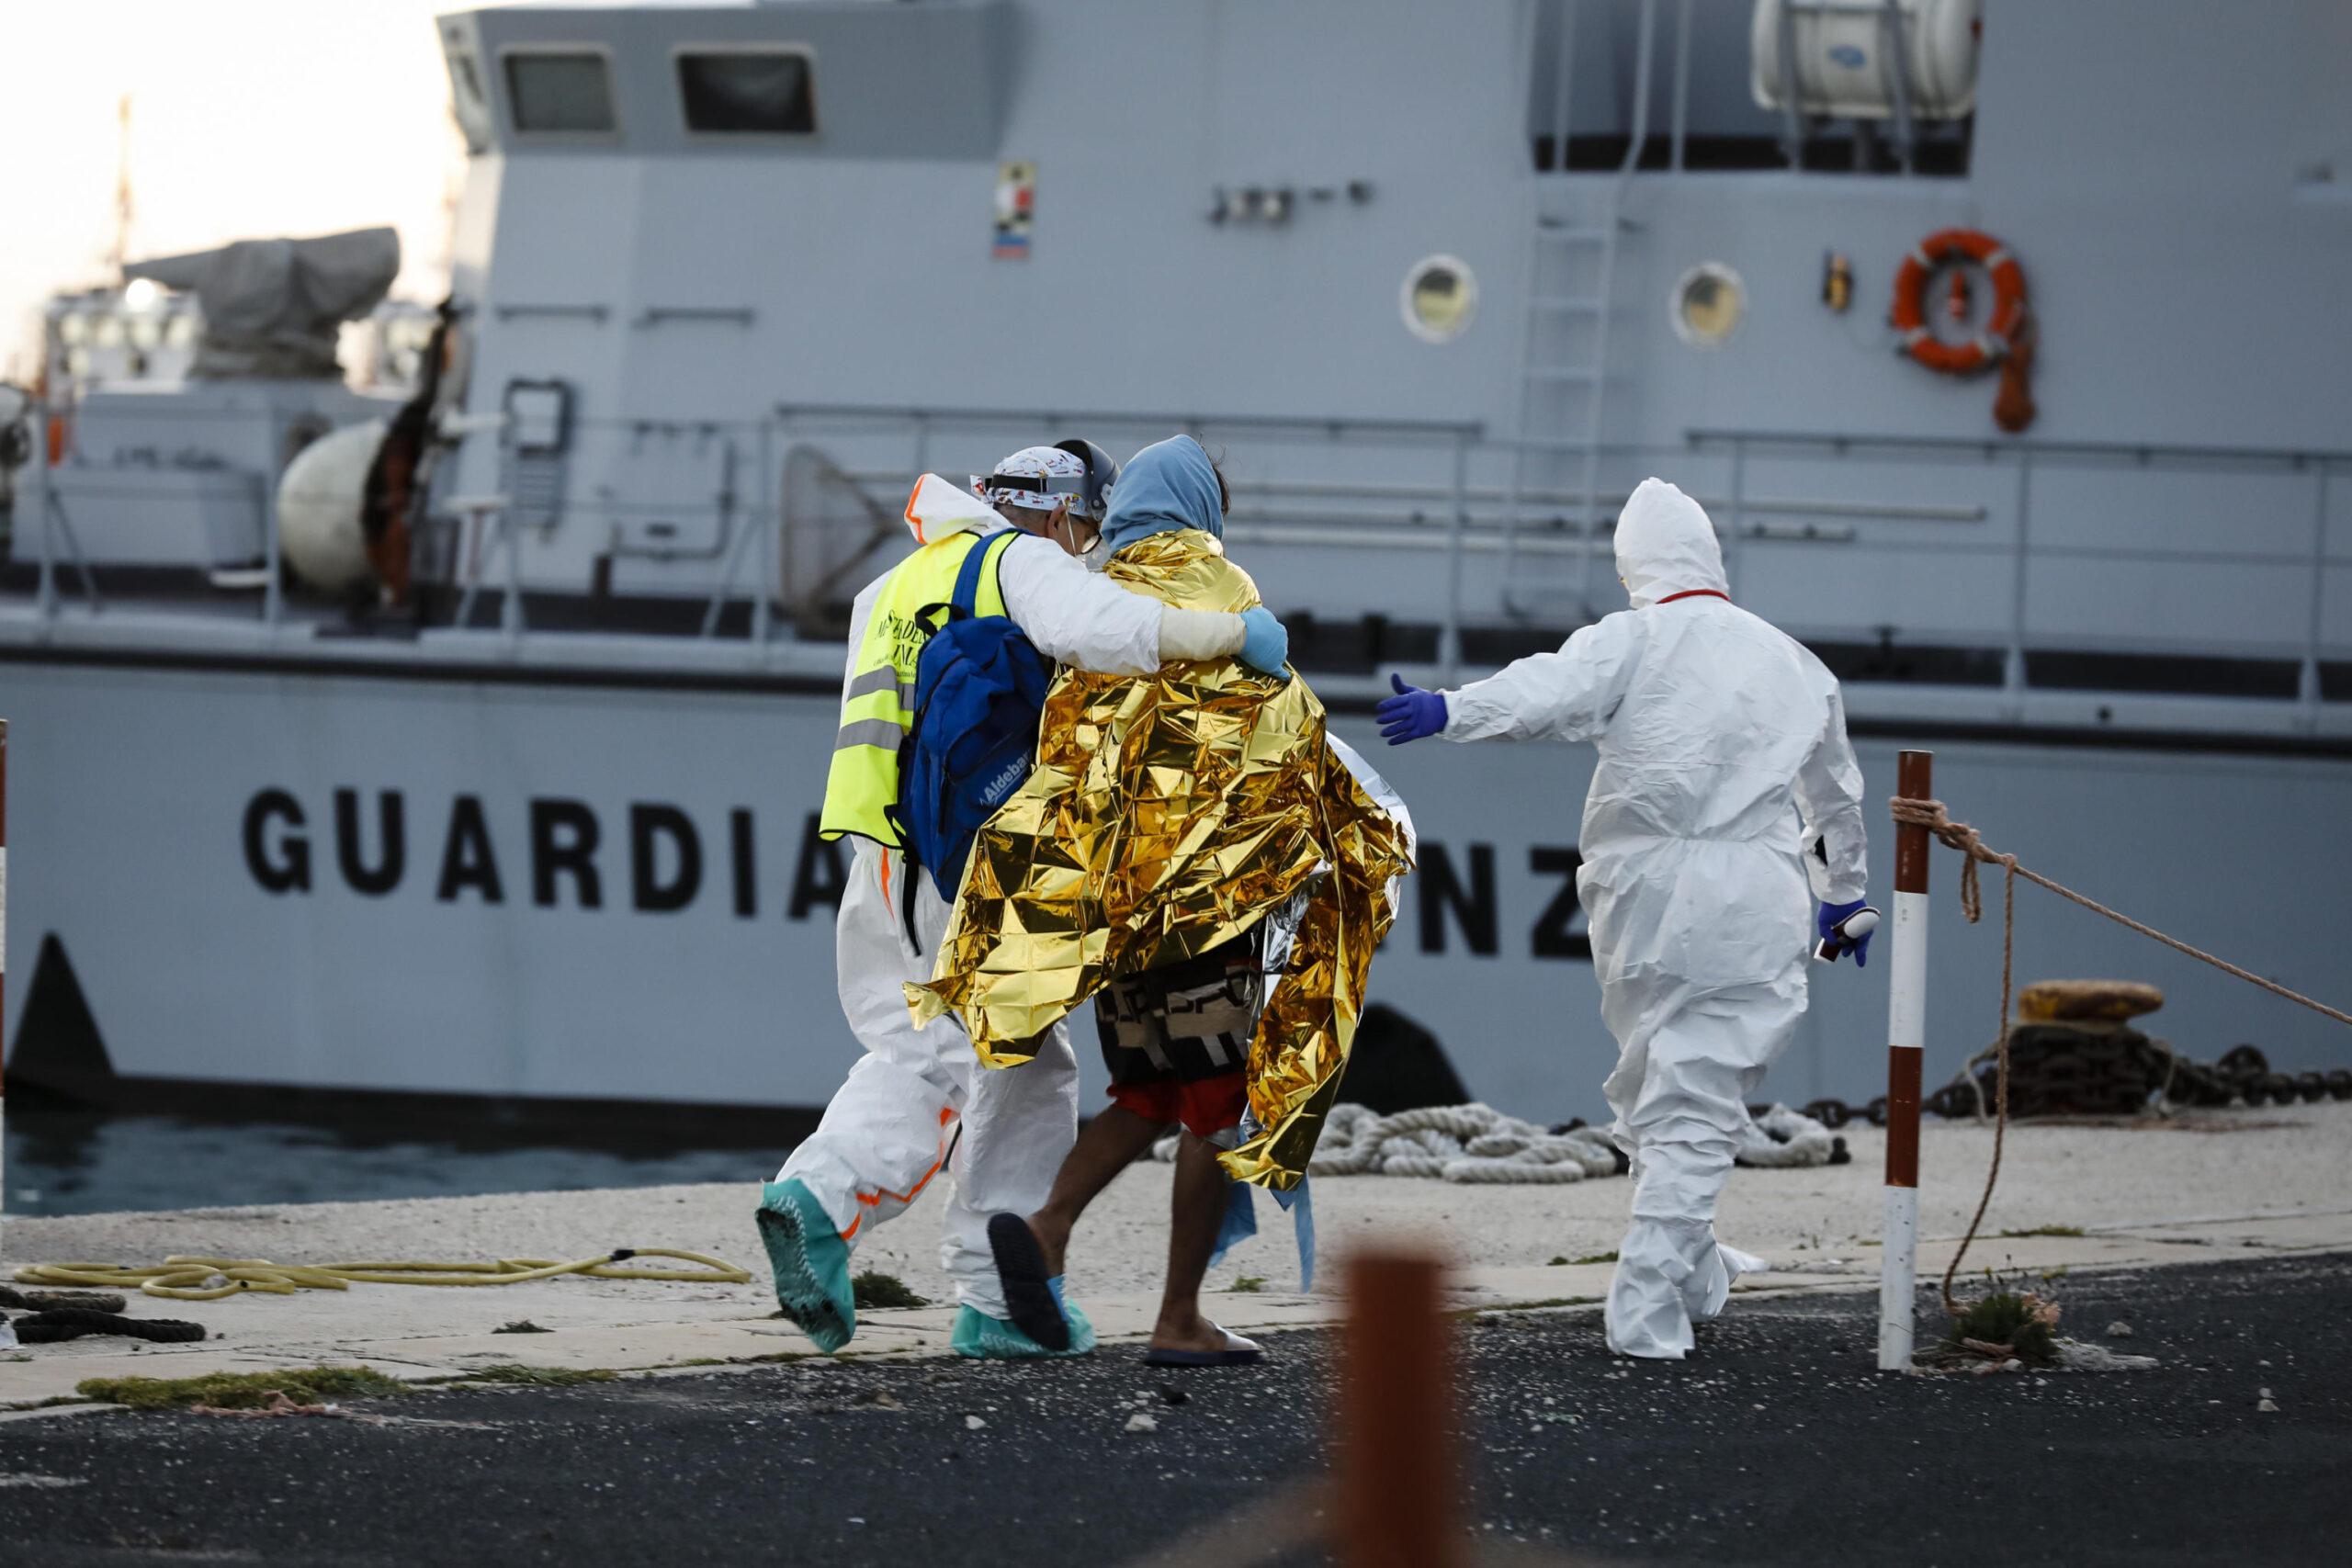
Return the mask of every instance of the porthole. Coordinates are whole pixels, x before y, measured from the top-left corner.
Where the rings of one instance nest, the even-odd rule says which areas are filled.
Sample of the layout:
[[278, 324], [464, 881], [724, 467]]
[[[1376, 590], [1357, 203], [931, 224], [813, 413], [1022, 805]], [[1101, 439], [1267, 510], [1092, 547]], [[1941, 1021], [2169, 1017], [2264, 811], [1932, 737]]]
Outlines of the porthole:
[[1738, 275], [1729, 267], [1711, 261], [1690, 268], [1677, 281], [1672, 304], [1672, 321], [1678, 335], [1689, 345], [1710, 348], [1721, 346], [1735, 333], [1745, 315], [1745, 288]]
[[1403, 319], [1409, 331], [1427, 343], [1444, 344], [1458, 338], [1471, 325], [1477, 306], [1477, 285], [1467, 265], [1453, 255], [1432, 255], [1416, 264], [1407, 274], [1400, 298]]

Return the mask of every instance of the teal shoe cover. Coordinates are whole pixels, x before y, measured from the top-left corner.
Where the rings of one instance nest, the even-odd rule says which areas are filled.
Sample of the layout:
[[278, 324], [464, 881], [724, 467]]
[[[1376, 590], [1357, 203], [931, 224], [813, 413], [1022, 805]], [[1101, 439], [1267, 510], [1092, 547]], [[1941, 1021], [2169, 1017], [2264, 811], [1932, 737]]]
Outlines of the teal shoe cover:
[[849, 1250], [821, 1206], [801, 1180], [792, 1179], [764, 1185], [763, 1201], [755, 1218], [771, 1264], [775, 1293], [782, 1310], [826, 1353], [837, 1351], [850, 1341], [855, 1327], [854, 1297], [849, 1270]]
[[1052, 1352], [1027, 1337], [1010, 1322], [991, 1317], [968, 1305], [961, 1307], [956, 1324], [951, 1346], [957, 1356], [972, 1359], [1037, 1359], [1074, 1357], [1092, 1352], [1098, 1341], [1089, 1320], [1078, 1306], [1062, 1298], [1063, 1312], [1070, 1326], [1069, 1348]]

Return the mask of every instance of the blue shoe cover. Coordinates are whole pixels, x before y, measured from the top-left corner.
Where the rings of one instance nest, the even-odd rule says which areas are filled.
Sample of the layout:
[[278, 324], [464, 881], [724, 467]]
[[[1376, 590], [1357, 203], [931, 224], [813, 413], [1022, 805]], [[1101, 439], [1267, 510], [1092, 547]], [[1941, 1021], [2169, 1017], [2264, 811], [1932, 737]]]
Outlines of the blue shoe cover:
[[1083, 1311], [1062, 1296], [1058, 1278], [1052, 1286], [1070, 1327], [1070, 1348], [1061, 1351], [1049, 1350], [1034, 1341], [1008, 1321], [993, 1318], [967, 1304], [960, 1309], [956, 1324], [951, 1346], [956, 1355], [967, 1358], [1010, 1359], [1067, 1358], [1088, 1354], [1096, 1348], [1097, 1337]]
[[755, 1219], [771, 1264], [776, 1298], [786, 1315], [797, 1325], [823, 1352], [836, 1352], [849, 1342], [856, 1325], [849, 1268], [849, 1250], [820, 1204], [797, 1179], [766, 1184]]

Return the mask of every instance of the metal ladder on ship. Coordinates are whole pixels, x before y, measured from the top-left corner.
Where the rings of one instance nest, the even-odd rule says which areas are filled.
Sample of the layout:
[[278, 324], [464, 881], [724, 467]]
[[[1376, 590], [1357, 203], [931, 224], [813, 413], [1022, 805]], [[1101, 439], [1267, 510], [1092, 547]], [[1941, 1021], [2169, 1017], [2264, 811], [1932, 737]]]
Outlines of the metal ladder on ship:
[[[1633, 127], [1625, 152], [1611, 178], [1588, 201], [1580, 220], [1546, 214], [1539, 193], [1524, 273], [1526, 310], [1521, 342], [1518, 426], [1511, 457], [1502, 564], [1502, 604], [1508, 615], [1532, 619], [1537, 610], [1521, 601], [1520, 533], [1532, 466], [1554, 479], [1570, 457], [1576, 459], [1577, 532], [1582, 558], [1577, 577], [1577, 610], [1583, 622], [1598, 619], [1592, 606], [1592, 563], [1599, 534], [1600, 477], [1618, 255], [1623, 235], [1639, 226], [1623, 211], [1626, 185], [1645, 148], [1656, 29], [1656, 0], [1643, 0], [1639, 12]], [[1577, 0], [1562, 0], [1554, 85], [1554, 170], [1566, 175], [1571, 82], [1579, 6]], [[1544, 358], [1544, 344], [1582, 336], [1589, 348], [1585, 354]], [[1558, 433], [1572, 423], [1574, 400], [1582, 396], [1580, 432], [1572, 437]], [[1530, 6], [1526, 58], [1533, 59], [1537, 6]], [[1576, 288], [1578, 259], [1589, 258], [1589, 292]], [[1578, 335], [1576, 326], [1588, 320], [1590, 333]], [[1556, 483], [1539, 488], [1557, 494]]]

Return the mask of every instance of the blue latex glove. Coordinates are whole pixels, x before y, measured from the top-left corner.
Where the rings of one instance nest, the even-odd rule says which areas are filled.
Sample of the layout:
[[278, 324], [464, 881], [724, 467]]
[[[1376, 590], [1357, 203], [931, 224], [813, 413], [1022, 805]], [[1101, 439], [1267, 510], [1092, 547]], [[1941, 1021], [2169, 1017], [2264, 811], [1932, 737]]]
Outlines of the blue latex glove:
[[[1821, 942], [1829, 940], [1842, 922], [1866, 907], [1867, 899], [1858, 899], [1849, 903], [1833, 905], [1824, 904], [1817, 907], [1817, 931]], [[1866, 967], [1868, 948], [1872, 937], [1872, 933], [1861, 936], [1846, 950], [1852, 953], [1857, 967]]]
[[1240, 613], [1246, 634], [1238, 656], [1242, 662], [1261, 672], [1280, 679], [1288, 677], [1286, 670], [1288, 641], [1286, 629], [1275, 615], [1261, 604]]
[[1412, 687], [1392, 673], [1392, 689], [1396, 694], [1379, 703], [1374, 710], [1388, 745], [1398, 745], [1436, 734], [1445, 727], [1449, 714], [1442, 694]]

